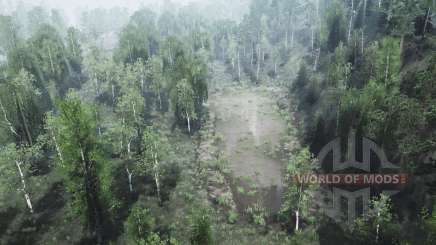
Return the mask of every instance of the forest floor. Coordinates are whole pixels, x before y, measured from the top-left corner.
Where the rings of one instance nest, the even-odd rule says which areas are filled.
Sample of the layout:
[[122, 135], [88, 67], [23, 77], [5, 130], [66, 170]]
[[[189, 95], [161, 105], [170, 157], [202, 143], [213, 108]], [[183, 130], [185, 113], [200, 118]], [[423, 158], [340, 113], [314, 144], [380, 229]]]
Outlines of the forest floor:
[[[215, 115], [215, 132], [222, 137], [221, 147], [223, 158], [227, 161], [233, 180], [233, 194], [239, 211], [243, 211], [255, 201], [264, 207], [270, 212], [274, 213], [279, 210], [281, 203], [281, 195], [283, 182], [282, 175], [285, 159], [280, 158], [281, 140], [282, 136], [286, 135], [286, 123], [277, 110], [277, 95], [281, 89], [270, 87], [228, 87], [211, 93], [209, 99], [209, 111]], [[255, 193], [249, 194], [255, 189]]]

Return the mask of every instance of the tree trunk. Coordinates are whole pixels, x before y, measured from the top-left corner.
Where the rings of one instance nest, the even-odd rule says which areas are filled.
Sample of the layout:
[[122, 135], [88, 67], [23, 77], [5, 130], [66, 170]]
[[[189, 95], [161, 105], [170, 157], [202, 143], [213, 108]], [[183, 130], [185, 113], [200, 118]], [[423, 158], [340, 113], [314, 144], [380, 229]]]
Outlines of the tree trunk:
[[30, 146], [34, 145], [33, 144], [32, 137], [28, 126], [27, 121], [24, 114], [23, 105], [22, 105], [23, 103], [21, 98], [19, 94], [15, 93], [15, 96], [18, 109], [20, 113], [20, 117], [21, 117], [24, 129], [26, 134], [27, 140]]
[[295, 226], [295, 231], [298, 232], [299, 230], [299, 221], [300, 215], [299, 217], [299, 212], [297, 209], [295, 212], [296, 217]]
[[276, 77], [277, 73], [277, 61], [275, 61], [274, 64], [274, 74]]
[[101, 131], [101, 127], [99, 121], [99, 117], [97, 109], [95, 109], [95, 113], [96, 123], [98, 131], [98, 135], [100, 136], [102, 135]]
[[19, 172], [20, 177], [22, 184], [22, 191], [23, 191], [27, 206], [32, 214], [34, 212], [33, 209], [31, 200], [29, 195], [26, 189], [26, 185], [24, 175], [21, 169], [21, 165], [22, 163], [18, 161], [15, 161], [17, 167]]
[[60, 159], [62, 166], [64, 162], [63, 160], [63, 156], [60, 148], [57, 142], [54, 132], [52, 130], [51, 135], [52, 133], [52, 139], [55, 145], [55, 148], [57, 152], [59, 159], [59, 161]]
[[130, 139], [127, 145], [127, 151], [128, 157], [130, 160], [131, 156], [131, 141]]
[[160, 86], [158, 86], [158, 95], [159, 105], [159, 109], [162, 110], [162, 98], [161, 97]]
[[256, 76], [256, 80], [259, 81], [260, 66], [261, 60], [261, 56], [260, 58], [261, 53], [261, 49], [259, 44], [258, 50], [258, 54], [257, 67]]
[[85, 154], [81, 145], [79, 145], [80, 152], [83, 166], [85, 182], [85, 192], [88, 209], [88, 222], [94, 226], [90, 226], [91, 230], [91, 235], [96, 238], [98, 244], [103, 244], [103, 236], [102, 231], [103, 233], [102, 224], [103, 224], [102, 219], [100, 203], [99, 204], [98, 196], [96, 192], [97, 188], [94, 174], [91, 173], [92, 167], [92, 163], [88, 162], [85, 157]]
[[141, 77], [141, 94], [143, 94], [144, 90], [144, 79], [145, 78]]
[[128, 41], [128, 45], [129, 59], [132, 64], [133, 63], [132, 56], [131, 48], [130, 44], [130, 40], [128, 38], [127, 43]]
[[313, 70], [316, 71], [317, 69], [318, 64], [320, 53], [320, 48], [318, 48], [315, 53], [315, 56]]
[[96, 95], [98, 98], [99, 94], [99, 88], [97, 75], [94, 73], [94, 82]]
[[[120, 141], [120, 153], [123, 154], [124, 148], [124, 133], [122, 133]], [[125, 122], [125, 119], [123, 115], [122, 119], [121, 124], [124, 129]]]
[[349, 25], [347, 39], [347, 43], [351, 42], [350, 41], [352, 28], [352, 24], [354, 15], [354, 0], [351, 0], [351, 12], [350, 16]]
[[112, 99], [113, 107], [115, 107], [115, 87], [112, 83], [111, 87], [112, 93]]
[[237, 55], [237, 59], [238, 75], [238, 80], [239, 82], [241, 78], [241, 74], [240, 61], [240, 53], [238, 48]]
[[55, 73], [54, 65], [52, 57], [50, 45], [48, 45], [48, 51], [49, 57], [51, 68], [52, 73]]
[[401, 67], [403, 63], [403, 57], [404, 41], [404, 34], [402, 34], [400, 40], [400, 57]]
[[190, 118], [188, 112], [186, 112], [187, 122], [188, 126], [187, 124], [188, 130], [189, 134], [191, 131]]
[[314, 47], [314, 31], [312, 26], [311, 29], [311, 51], [313, 55]]
[[7, 116], [7, 115], [6, 111], [2, 103], [1, 98], [0, 101], [0, 106], [2, 110], [4, 117], [5, 123], [9, 128], [12, 134], [16, 135], [14, 136], [19, 136], [12, 124], [9, 120]]
[[296, 217], [295, 231], [298, 231], [299, 229], [300, 213], [300, 202], [303, 190], [303, 184], [301, 184], [299, 189], [299, 193], [297, 206], [297, 210], [295, 211]]
[[137, 117], [136, 110], [135, 102], [130, 103], [132, 104], [133, 115], [135, 122], [137, 121]]
[[71, 32], [71, 35], [69, 35], [71, 45], [73, 54], [74, 58], [75, 57], [77, 56], [75, 48], [75, 45], [73, 39], [73, 35]]
[[130, 192], [133, 192], [133, 187], [132, 180], [133, 170], [131, 173], [128, 168], [129, 167], [126, 167], [126, 171], [128, 176], [129, 188]]
[[288, 35], [288, 30], [286, 30], [285, 35], [285, 49], [288, 49], [288, 37], [289, 33]]
[[361, 36], [361, 52], [363, 56], [364, 50], [364, 32], [366, 20], [366, 14], [367, 4], [367, 0], [364, 0], [363, 7], [362, 25]]
[[422, 36], [425, 37], [425, 35], [427, 27], [430, 14], [431, 10], [431, 8], [429, 7], [426, 14], [425, 21], [423, 29], [423, 33]]
[[252, 46], [251, 44], [252, 48], [251, 57], [250, 66], [252, 67], [253, 66], [254, 58], [254, 45], [252, 42]]
[[390, 55], [388, 54], [386, 58], [386, 62], [385, 75], [385, 82], [389, 81], [388, 80], [389, 69], [390, 61]]
[[[161, 201], [160, 188], [159, 171], [159, 163], [157, 159], [157, 153], [155, 153], [154, 156], [154, 172], [155, 182], [157, 190], [157, 196], [160, 203]], [[156, 149], [156, 144], [155, 147]]]

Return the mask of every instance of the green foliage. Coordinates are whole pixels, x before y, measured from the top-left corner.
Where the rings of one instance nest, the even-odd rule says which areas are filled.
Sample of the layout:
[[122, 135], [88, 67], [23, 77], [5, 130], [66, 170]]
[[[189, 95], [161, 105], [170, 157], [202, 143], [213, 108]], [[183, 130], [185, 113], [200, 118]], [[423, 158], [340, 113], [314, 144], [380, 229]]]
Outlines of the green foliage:
[[41, 112], [38, 101], [40, 98], [41, 93], [35, 85], [35, 80], [33, 76], [25, 70], [23, 68], [13, 79], [7, 80], [7, 82], [0, 84], [0, 107], [4, 120], [4, 124], [14, 136], [18, 136], [21, 142], [25, 140], [29, 145], [32, 145], [34, 139], [38, 134], [42, 123]]
[[255, 203], [254, 205], [247, 208], [246, 211], [247, 214], [250, 215], [251, 220], [253, 223], [262, 227], [264, 227], [266, 226], [266, 222], [267, 214], [266, 209], [259, 203]]
[[346, 28], [344, 12], [342, 3], [339, 1], [334, 1], [327, 10], [326, 17], [326, 23], [325, 21], [326, 27], [323, 29], [328, 33], [324, 33], [323, 38], [325, 38], [324, 43], [326, 43], [327, 48], [331, 53], [338, 47], [339, 43], [345, 41], [346, 33]]
[[183, 79], [177, 83], [175, 90], [172, 97], [173, 99], [173, 103], [175, 108], [176, 116], [180, 118], [188, 121], [188, 128], [190, 132], [190, 122], [197, 119], [197, 114], [195, 108], [195, 95], [192, 86], [187, 79]]
[[152, 127], [148, 127], [144, 130], [143, 139], [142, 139], [144, 146], [144, 150], [142, 154], [142, 160], [138, 166], [138, 170], [142, 173], [153, 173], [158, 170], [157, 175], [159, 175], [161, 171], [158, 166], [160, 162], [162, 162], [168, 155], [169, 146], [164, 136], [158, 133], [156, 129]]
[[291, 92], [299, 92], [310, 82], [308, 72], [305, 64], [301, 64], [299, 69], [298, 74], [292, 86]]
[[422, 218], [423, 228], [424, 230], [427, 234], [427, 236], [425, 240], [425, 244], [434, 244], [436, 241], [436, 213], [434, 207], [432, 213], [429, 213], [428, 210], [424, 210], [424, 211], [421, 217]]
[[117, 61], [125, 63], [129, 63], [133, 64], [135, 62], [139, 59], [146, 60], [153, 54], [157, 53], [158, 45], [158, 41], [157, 32], [155, 29], [155, 14], [147, 9], [143, 9], [135, 12], [132, 16], [127, 26], [121, 31], [119, 45], [115, 55]]
[[385, 243], [383, 242], [392, 243], [399, 242], [398, 238], [400, 230], [398, 223], [394, 222], [394, 218], [392, 214], [391, 199], [387, 196], [382, 194], [379, 198], [372, 199], [367, 215], [361, 218], [357, 219], [355, 226], [352, 233], [355, 240], [360, 242], [369, 243]]
[[[44, 146], [44, 142], [39, 140], [36, 144], [31, 147], [23, 145], [19, 146], [12, 143], [1, 147], [0, 152], [0, 211], [5, 211], [9, 208], [21, 208], [26, 206], [26, 202], [24, 195], [31, 189], [37, 184], [37, 177], [32, 176], [35, 162], [42, 157], [42, 152], [41, 148]], [[23, 178], [25, 182], [25, 187], [23, 185], [18, 166], [19, 165], [23, 174]], [[30, 196], [32, 196], [31, 192]]]
[[18, 26], [15, 22], [11, 16], [8, 16], [0, 15], [0, 54], [5, 54], [16, 46], [18, 41]]
[[[126, 222], [126, 231], [130, 240], [134, 243], [141, 244], [150, 244], [144, 241], [151, 241], [158, 242], [156, 235], [153, 231], [154, 231], [156, 224], [155, 218], [154, 218], [149, 210], [139, 205], [135, 205], [131, 210], [130, 214]], [[160, 244], [159, 242], [155, 244]]]
[[[97, 137], [96, 123], [92, 108], [82, 103], [75, 93], [70, 93], [65, 100], [59, 104], [60, 114], [56, 122], [56, 126], [58, 130], [59, 145], [63, 156], [63, 162], [57, 164], [57, 169], [62, 175], [64, 179], [66, 189], [71, 195], [71, 206], [73, 213], [83, 217], [85, 221], [89, 226], [92, 231], [97, 232], [96, 236], [101, 236], [101, 231], [103, 224], [102, 209], [104, 205], [111, 203], [111, 176], [108, 172], [111, 168], [104, 165], [109, 164], [103, 157], [99, 148], [100, 146]], [[99, 241], [102, 238], [98, 237]]]
[[346, 54], [346, 48], [343, 44], [341, 41], [335, 51], [335, 55], [332, 62], [330, 64], [328, 72], [328, 82], [330, 86], [336, 88], [340, 90], [342, 90], [346, 89], [349, 77], [350, 77], [351, 69], [351, 65], [348, 61], [347, 63]]
[[375, 80], [389, 84], [398, 80], [398, 76], [401, 66], [401, 59], [400, 40], [396, 39], [397, 38], [386, 37], [378, 43], [376, 43], [377, 50], [375, 56]]
[[213, 243], [210, 217], [208, 213], [205, 209], [201, 209], [201, 210], [195, 212], [192, 217], [190, 239], [191, 244], [196, 245], [206, 245], [211, 244]]
[[228, 222], [231, 224], [233, 224], [237, 222], [239, 218], [239, 214], [236, 212], [232, 210], [230, 212], [229, 210], [228, 218]]
[[317, 187], [316, 185], [309, 185], [297, 182], [296, 177], [314, 173], [317, 167], [317, 161], [306, 147], [292, 155], [286, 168], [286, 174], [285, 178], [287, 183], [284, 193], [284, 197], [280, 213], [283, 218], [285, 223], [289, 223], [289, 217], [291, 217], [295, 211], [299, 212], [301, 216], [309, 222], [313, 222], [313, 217], [309, 210], [316, 203], [313, 203], [313, 194]]

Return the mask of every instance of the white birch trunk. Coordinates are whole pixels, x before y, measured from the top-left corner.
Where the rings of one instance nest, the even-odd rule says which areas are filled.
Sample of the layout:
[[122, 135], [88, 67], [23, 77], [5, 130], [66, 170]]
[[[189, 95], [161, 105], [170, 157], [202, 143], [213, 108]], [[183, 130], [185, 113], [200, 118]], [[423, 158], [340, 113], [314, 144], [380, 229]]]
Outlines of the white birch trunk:
[[113, 106], [115, 106], [115, 87], [112, 83], [111, 87], [112, 93], [112, 98]]
[[126, 167], [126, 171], [128, 176], [129, 188], [130, 192], [133, 192], [133, 187], [132, 180], [133, 170], [131, 173], [128, 168], [129, 167]]
[[21, 166], [22, 163], [18, 161], [15, 161], [17, 167], [19, 172], [20, 177], [22, 184], [22, 191], [23, 191], [27, 206], [32, 214], [34, 212], [33, 209], [32, 204], [29, 193], [28, 193], [26, 189], [26, 185], [24, 175], [22, 171]]
[[314, 30], [312, 25], [311, 30], [311, 50], [313, 54], [314, 48]]
[[72, 48], [73, 55], [76, 57], [77, 56], [75, 48], [75, 43], [74, 45], [73, 36], [71, 32], [70, 39], [70, 40]]
[[127, 151], [128, 157], [130, 160], [131, 156], [131, 141], [130, 139], [127, 145]]
[[385, 82], [387, 82], [388, 78], [389, 70], [390, 60], [390, 56], [388, 53], [386, 60], [387, 60], [386, 64], [385, 73]]
[[251, 57], [250, 66], [252, 67], [253, 66], [254, 58], [254, 46], [252, 42], [252, 48]]
[[33, 143], [32, 138], [29, 127], [28, 126], [26, 118], [24, 114], [23, 108], [23, 104], [24, 104], [20, 95], [16, 93], [15, 92], [17, 106], [19, 107], [19, 110], [21, 118], [23, 122], [23, 124], [25, 131], [26, 135], [29, 145], [31, 145], [32, 147]]
[[364, 34], [366, 19], [367, 0], [364, 0], [363, 5], [363, 18], [362, 22], [361, 39], [361, 52], [363, 56], [364, 50]]
[[240, 52], [238, 48], [237, 55], [237, 60], [238, 74], [238, 80], [240, 80], [241, 76], [240, 60]]
[[274, 64], [274, 75], [277, 75], [277, 61], [275, 61]]
[[259, 45], [258, 50], [258, 56], [257, 65], [256, 78], [257, 82], [259, 80], [260, 66], [261, 60], [261, 56], [260, 58], [261, 54], [261, 49]]
[[18, 136], [18, 135], [15, 129], [12, 124], [9, 120], [7, 116], [6, 110], [5, 109], [2, 103], [1, 98], [0, 101], [0, 106], [2, 110], [4, 117], [5, 123], [9, 128], [12, 133], [13, 134], [17, 136]]
[[162, 101], [161, 97], [160, 86], [158, 86], [158, 95], [159, 105], [159, 109], [162, 110]]
[[53, 73], [55, 72], [54, 65], [52, 57], [50, 45], [48, 45], [48, 51], [49, 57], [51, 68], [52, 73]]
[[347, 39], [347, 43], [349, 43], [351, 38], [352, 25], [354, 14], [354, 0], [351, 0], [351, 12], [350, 16], [349, 25]]
[[62, 153], [58, 144], [54, 133], [52, 132], [51, 131], [52, 137], [52, 139], [55, 145], [55, 148], [57, 152], [59, 159], [60, 160], [62, 165], [63, 165], [64, 161], [63, 162], [63, 157]]
[[295, 231], [298, 232], [299, 230], [299, 219], [300, 217], [298, 209], [297, 211], [295, 211], [296, 218], [295, 225]]
[[423, 30], [423, 38], [425, 35], [428, 23], [429, 17], [431, 12], [431, 8], [429, 7], [427, 11], [427, 12], [424, 25]]
[[[161, 201], [160, 188], [159, 171], [159, 163], [157, 159], [157, 153], [155, 153], [154, 156], [154, 172], [155, 180], [157, 191], [157, 196], [159, 201]], [[156, 149], [156, 146], [155, 147]]]
[[315, 56], [313, 70], [316, 71], [317, 69], [318, 62], [319, 60], [320, 52], [320, 48], [318, 48], [315, 53]]
[[190, 119], [188, 112], [186, 112], [187, 121], [188, 127], [188, 131], [190, 134], [191, 130]]
[[135, 102], [132, 102], [132, 107], [134, 120], [137, 121], [136, 108]]
[[144, 79], [142, 76], [141, 81], [141, 94], [144, 90]]
[[288, 49], [288, 37], [289, 33], [288, 35], [288, 30], [286, 30], [285, 35], [285, 48]]
[[173, 65], [173, 63], [171, 51], [171, 45], [169, 45], [169, 51], [168, 56], [170, 64]]

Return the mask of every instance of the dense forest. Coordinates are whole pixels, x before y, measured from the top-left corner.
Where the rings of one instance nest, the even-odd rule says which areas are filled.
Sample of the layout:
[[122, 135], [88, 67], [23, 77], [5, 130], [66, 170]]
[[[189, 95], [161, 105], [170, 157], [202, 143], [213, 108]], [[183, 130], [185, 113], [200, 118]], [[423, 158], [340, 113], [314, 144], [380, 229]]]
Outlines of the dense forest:
[[[436, 33], [434, 23], [436, 2], [432, 0], [297, 0], [192, 1], [184, 4], [166, 0], [133, 9], [126, 5], [76, 9], [72, 15], [66, 9], [21, 2], [0, 1], [0, 244], [314, 244], [436, 244]], [[320, 184], [305, 185], [294, 181], [293, 176], [324, 173], [317, 157], [323, 147], [336, 138], [345, 146], [350, 133], [369, 139], [383, 149], [388, 160], [399, 168], [396, 170], [409, 176], [407, 185], [396, 195], [388, 195], [379, 187], [375, 187], [362, 213], [351, 222], [339, 222], [321, 210]], [[381, 173], [385, 170], [372, 168], [370, 172]]]

